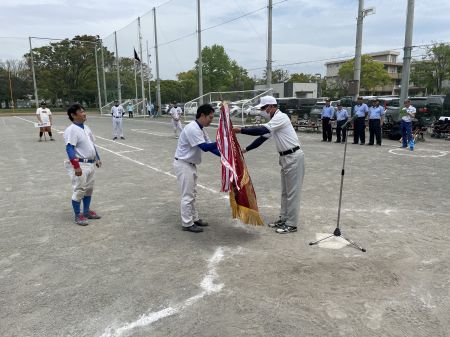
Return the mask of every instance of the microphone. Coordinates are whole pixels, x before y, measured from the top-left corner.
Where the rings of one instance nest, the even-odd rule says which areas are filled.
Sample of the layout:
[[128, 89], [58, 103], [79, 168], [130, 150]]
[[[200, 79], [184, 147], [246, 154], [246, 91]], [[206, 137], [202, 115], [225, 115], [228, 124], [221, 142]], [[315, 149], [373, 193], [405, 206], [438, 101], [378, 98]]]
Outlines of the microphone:
[[352, 122], [354, 121], [359, 117], [355, 114], [352, 118], [347, 121], [343, 126], [342, 124], [342, 128], [345, 128]]

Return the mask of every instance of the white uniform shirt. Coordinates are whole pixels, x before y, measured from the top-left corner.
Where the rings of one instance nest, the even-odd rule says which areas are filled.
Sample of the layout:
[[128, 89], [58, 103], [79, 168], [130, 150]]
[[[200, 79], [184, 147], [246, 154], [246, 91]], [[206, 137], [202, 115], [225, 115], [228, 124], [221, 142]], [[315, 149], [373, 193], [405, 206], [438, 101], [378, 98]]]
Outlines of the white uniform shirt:
[[77, 125], [73, 123], [64, 131], [64, 135], [65, 145], [70, 144], [75, 147], [75, 151], [77, 158], [90, 159], [95, 159], [96, 155], [95, 146], [94, 147], [95, 138], [90, 128], [84, 123], [84, 129]]
[[178, 121], [179, 120], [182, 113], [182, 111], [180, 107], [172, 107], [170, 111], [170, 115], [171, 115], [173, 119]]
[[123, 109], [122, 105], [118, 105], [120, 106], [114, 106], [111, 108], [111, 112], [112, 116], [117, 118], [118, 117], [122, 117], [124, 113], [124, 109]]
[[264, 135], [264, 137], [268, 137], [273, 136], [276, 146], [278, 152], [281, 152], [289, 150], [298, 146], [300, 146], [300, 142], [289, 118], [286, 114], [279, 110], [277, 110], [271, 120], [268, 123], [261, 125], [266, 127], [270, 131], [270, 135]]
[[51, 113], [50, 109], [46, 108], [41, 108], [39, 107], [36, 111], [36, 115], [39, 115], [42, 122], [43, 123], [50, 123], [49, 116], [53, 114]]
[[416, 108], [410, 105], [408, 108], [404, 107], [400, 112], [400, 115], [405, 122], [411, 122], [412, 119], [410, 114], [415, 114], [416, 112]]
[[200, 127], [196, 120], [188, 123], [182, 131], [179, 137], [177, 148], [175, 154], [175, 158], [197, 165], [201, 163], [201, 154], [202, 150], [198, 145], [202, 143], [209, 143], [210, 141], [208, 136], [205, 130]]

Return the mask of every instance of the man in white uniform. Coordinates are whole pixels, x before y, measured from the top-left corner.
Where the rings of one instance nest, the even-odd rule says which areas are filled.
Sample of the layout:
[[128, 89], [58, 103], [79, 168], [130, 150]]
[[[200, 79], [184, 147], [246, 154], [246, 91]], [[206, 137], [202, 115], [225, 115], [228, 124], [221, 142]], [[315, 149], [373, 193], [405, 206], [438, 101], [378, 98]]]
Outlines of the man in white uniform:
[[114, 105], [111, 110], [112, 119], [113, 125], [113, 140], [115, 140], [119, 137], [124, 140], [123, 133], [123, 116], [125, 112], [123, 108], [121, 104], [120, 106], [118, 99], [114, 101]]
[[198, 233], [204, 230], [200, 227], [208, 226], [207, 222], [201, 220], [195, 207], [197, 179], [197, 167], [201, 162], [201, 157], [202, 151], [206, 152], [208, 151], [213, 153], [220, 157], [216, 142], [211, 143], [209, 138], [204, 128], [209, 126], [214, 116], [214, 108], [208, 104], [204, 104], [197, 109], [196, 120], [189, 123], [182, 131], [179, 138], [174, 160], [174, 167], [181, 193], [181, 217], [183, 230]]
[[172, 107], [169, 112], [172, 118], [172, 122], [175, 135], [175, 138], [178, 138], [177, 132], [178, 128], [180, 130], [180, 134], [183, 129], [180, 118], [181, 120], [182, 111], [180, 107], [178, 107], [176, 102], [174, 102]]
[[47, 108], [46, 103], [45, 101], [42, 101], [40, 105], [42, 105], [36, 111], [36, 116], [39, 124], [46, 124], [49, 126], [40, 127], [39, 138], [40, 143], [42, 141], [42, 137], [46, 131], [47, 132], [48, 132], [51, 141], [54, 141], [52, 134], [51, 128], [52, 122], [52, 115], [51, 110]]
[[[73, 192], [72, 197], [72, 205], [75, 215], [75, 223], [82, 226], [88, 225], [88, 219], [100, 219], [100, 216], [90, 209], [90, 204], [94, 186], [95, 176], [95, 167], [101, 167], [101, 161], [94, 143], [95, 139], [89, 127], [83, 123], [86, 121], [86, 114], [84, 108], [79, 104], [73, 104], [68, 109], [67, 114], [72, 123], [64, 132], [64, 138], [66, 146], [66, 150], [69, 160], [65, 162], [65, 166], [72, 181]], [[81, 199], [83, 202], [83, 213], [81, 213]]]
[[271, 96], [265, 96], [260, 98], [261, 114], [264, 118], [269, 119], [269, 122], [259, 127], [243, 128], [236, 127], [232, 130], [236, 133], [240, 133], [259, 137], [252, 143], [243, 150], [244, 153], [258, 147], [270, 137], [274, 138], [276, 147], [279, 154], [279, 164], [281, 167], [281, 204], [279, 220], [269, 224], [270, 227], [275, 227], [277, 233], [283, 234], [284, 233], [296, 232], [299, 220], [300, 200], [302, 186], [304, 175], [304, 154], [301, 148], [299, 140], [290, 120], [288, 116], [277, 108], [277, 102], [275, 98]]

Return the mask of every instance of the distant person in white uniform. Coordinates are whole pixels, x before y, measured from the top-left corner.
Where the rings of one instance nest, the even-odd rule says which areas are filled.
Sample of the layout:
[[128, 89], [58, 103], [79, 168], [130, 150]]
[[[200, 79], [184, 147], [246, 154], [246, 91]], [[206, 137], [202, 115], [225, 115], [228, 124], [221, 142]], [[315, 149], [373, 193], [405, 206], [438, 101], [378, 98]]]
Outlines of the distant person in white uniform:
[[43, 141], [42, 140], [42, 137], [46, 131], [48, 133], [51, 141], [54, 141], [52, 134], [51, 128], [52, 122], [52, 115], [51, 110], [47, 108], [45, 100], [40, 103], [40, 107], [36, 110], [36, 116], [39, 124], [46, 124], [49, 126], [41, 127], [40, 126], [39, 135], [39, 142]]
[[111, 110], [112, 119], [113, 125], [113, 140], [115, 140], [119, 137], [124, 140], [125, 139], [123, 135], [123, 117], [125, 113], [124, 109], [123, 109], [122, 105], [120, 105], [118, 100], [114, 100], [114, 105]]
[[[100, 157], [94, 144], [95, 139], [89, 127], [83, 123], [86, 121], [86, 113], [84, 109], [80, 104], [77, 103], [70, 106], [67, 111], [68, 116], [72, 123], [64, 132], [64, 138], [66, 146], [66, 150], [69, 160], [65, 162], [65, 166], [71, 179], [73, 188], [72, 201], [72, 205], [75, 216], [75, 223], [81, 226], [88, 226], [88, 219], [99, 219], [101, 218], [97, 213], [90, 209], [90, 205], [95, 181], [95, 167], [101, 167]], [[83, 203], [83, 213], [81, 213], [81, 200]]]
[[259, 137], [242, 151], [244, 153], [258, 147], [265, 142], [268, 138], [273, 137], [279, 156], [279, 164], [281, 167], [281, 206], [279, 219], [269, 224], [270, 227], [276, 228], [276, 232], [281, 234], [295, 232], [296, 233], [299, 219], [300, 203], [301, 192], [304, 175], [304, 155], [297, 135], [288, 116], [278, 109], [276, 99], [271, 96], [265, 96], [260, 98], [261, 116], [270, 121], [258, 127], [241, 128], [237, 127], [232, 129], [236, 133], [240, 133]]
[[200, 219], [195, 206], [197, 179], [198, 175], [197, 171], [197, 167], [201, 162], [201, 157], [202, 151], [207, 152], [211, 152], [220, 157], [216, 142], [211, 143], [209, 138], [204, 128], [209, 126], [214, 116], [214, 108], [208, 104], [204, 104], [197, 108], [196, 119], [188, 124], [182, 131], [179, 138], [174, 160], [174, 167], [181, 193], [181, 205], [180, 203], [182, 230], [198, 233], [203, 231], [202, 227], [208, 226], [207, 222]]
[[169, 112], [172, 118], [172, 122], [175, 135], [175, 138], [178, 138], [177, 130], [179, 129], [181, 134], [181, 132], [183, 129], [181, 122], [181, 119], [182, 111], [180, 107], [178, 107], [176, 102], [174, 102], [172, 107]]

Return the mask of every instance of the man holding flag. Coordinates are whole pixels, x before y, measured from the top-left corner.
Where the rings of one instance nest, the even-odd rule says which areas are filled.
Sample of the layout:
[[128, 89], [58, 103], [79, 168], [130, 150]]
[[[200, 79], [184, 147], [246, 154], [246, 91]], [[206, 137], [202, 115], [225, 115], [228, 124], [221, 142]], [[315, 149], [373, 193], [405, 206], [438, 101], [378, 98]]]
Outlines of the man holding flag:
[[259, 137], [242, 151], [244, 153], [258, 147], [272, 136], [274, 138], [276, 147], [279, 154], [279, 163], [281, 167], [281, 205], [279, 219], [268, 226], [276, 228], [276, 232], [281, 234], [295, 232], [297, 231], [299, 216], [301, 191], [304, 177], [304, 155], [297, 135], [288, 116], [278, 109], [276, 99], [271, 96], [263, 96], [260, 100], [261, 115], [266, 118], [270, 118], [269, 122], [258, 127], [244, 128], [237, 127], [232, 129], [236, 133], [240, 133]]
[[179, 138], [174, 160], [174, 167], [181, 194], [181, 209], [182, 229], [189, 232], [198, 233], [203, 231], [202, 227], [208, 226], [207, 222], [200, 219], [195, 206], [197, 179], [197, 167], [201, 162], [201, 157], [202, 151], [207, 152], [211, 152], [219, 156], [221, 155], [218, 151], [216, 142], [211, 143], [209, 138], [204, 128], [210, 125], [214, 116], [214, 108], [208, 104], [203, 104], [197, 110], [196, 119], [188, 124], [182, 131]]

